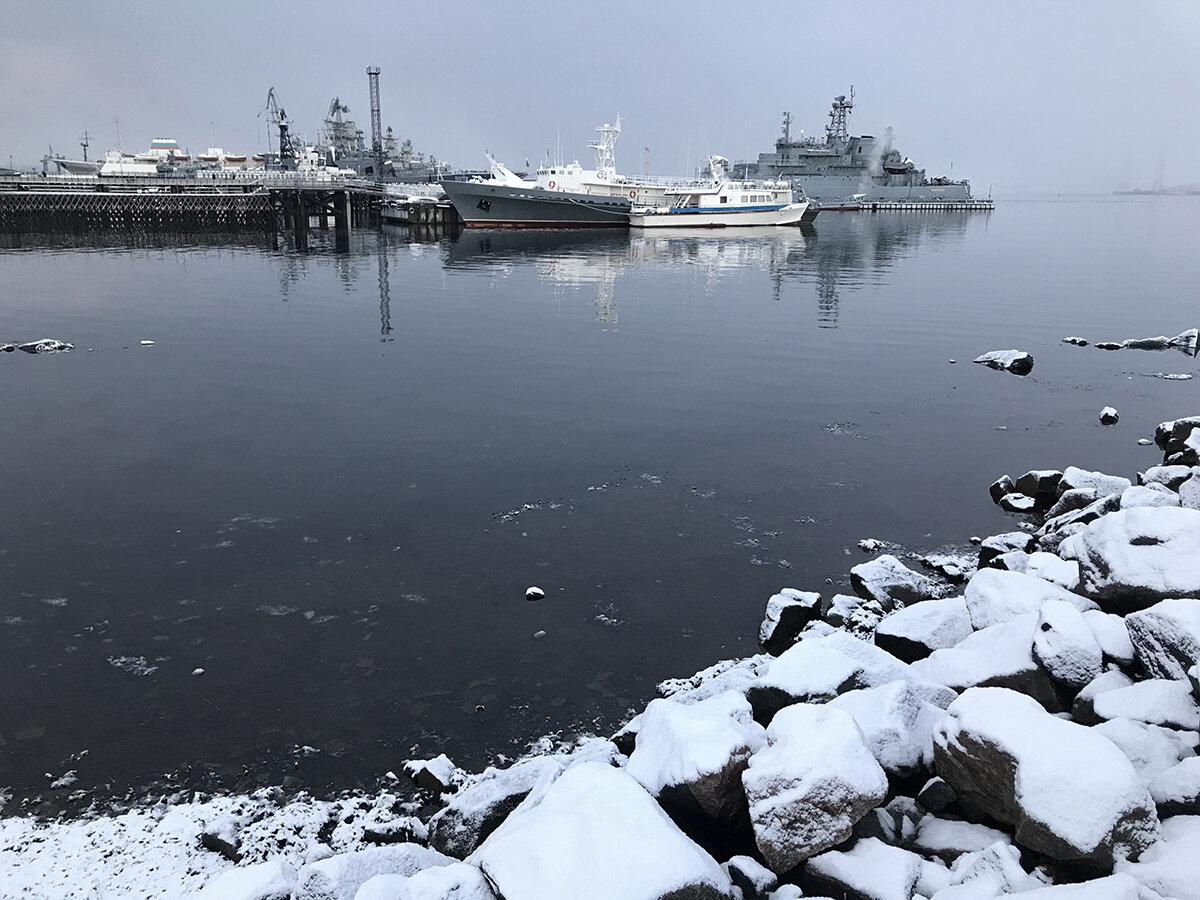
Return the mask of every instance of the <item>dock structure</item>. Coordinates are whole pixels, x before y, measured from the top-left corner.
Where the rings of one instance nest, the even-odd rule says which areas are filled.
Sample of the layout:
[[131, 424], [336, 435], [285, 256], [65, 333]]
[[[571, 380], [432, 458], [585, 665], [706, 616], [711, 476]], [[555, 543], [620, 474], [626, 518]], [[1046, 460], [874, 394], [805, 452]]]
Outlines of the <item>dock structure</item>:
[[990, 199], [971, 199], [967, 200], [948, 200], [926, 201], [900, 200], [865, 200], [861, 202], [861, 209], [865, 211], [953, 212], [970, 211], [989, 211], [994, 209], [994, 202]]
[[328, 229], [332, 220], [337, 246], [348, 245], [349, 229], [377, 221], [384, 194], [377, 183], [352, 177], [315, 177], [302, 172], [239, 173], [235, 176], [183, 178], [174, 176], [121, 178], [34, 176], [0, 177], [0, 232], [15, 234], [54, 232], [139, 231], [292, 233], [296, 249], [307, 249], [310, 228]]

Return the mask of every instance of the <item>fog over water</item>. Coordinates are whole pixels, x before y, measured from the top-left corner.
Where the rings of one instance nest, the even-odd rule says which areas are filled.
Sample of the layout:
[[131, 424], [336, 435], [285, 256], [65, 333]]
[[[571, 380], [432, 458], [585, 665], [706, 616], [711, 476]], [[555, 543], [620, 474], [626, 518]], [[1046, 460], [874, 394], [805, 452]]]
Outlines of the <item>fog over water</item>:
[[833, 95], [857, 91], [851, 131], [881, 135], [891, 125], [897, 148], [933, 175], [971, 179], [976, 194], [1071, 193], [1200, 182], [1193, 151], [1200, 137], [1196, 87], [1200, 82], [1200, 4], [1185, 0], [970, 3], [930, 2], [909, 6], [877, 0], [855, 3], [635, 3], [622, 0], [601, 4], [444, 2], [437, 5], [311, 2], [246, 4], [217, 0], [199, 5], [115, 0], [100, 4], [47, 0], [6, 16], [0, 37], [0, 165], [36, 166], [49, 147], [73, 158], [86, 128], [93, 157], [112, 147], [143, 151], [153, 137], [173, 137], [194, 154], [214, 143], [238, 154], [267, 150], [266, 117], [257, 116], [272, 85], [300, 135], [314, 141], [333, 97], [338, 96], [370, 138], [367, 65], [381, 66], [382, 121], [416, 148], [462, 168], [480, 166], [485, 147], [512, 166], [537, 163], [549, 153], [587, 161], [594, 126], [625, 116], [617, 163], [623, 171], [642, 171], [647, 146], [653, 173], [681, 174], [711, 151], [737, 160], [771, 149], [785, 109], [794, 115], [793, 133], [821, 134]]

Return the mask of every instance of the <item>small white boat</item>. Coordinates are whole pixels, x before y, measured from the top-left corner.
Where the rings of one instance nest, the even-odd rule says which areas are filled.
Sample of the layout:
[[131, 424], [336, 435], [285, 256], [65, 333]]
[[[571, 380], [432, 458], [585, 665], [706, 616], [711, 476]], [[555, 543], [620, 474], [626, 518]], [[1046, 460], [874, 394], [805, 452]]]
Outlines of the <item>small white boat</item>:
[[795, 203], [791, 187], [785, 182], [738, 182], [729, 180], [725, 170], [728, 161], [719, 155], [708, 159], [713, 180], [706, 184], [671, 188], [665, 191], [666, 206], [634, 206], [629, 214], [630, 226], [637, 228], [666, 227], [718, 228], [736, 226], [769, 226], [798, 225], [810, 212], [810, 202], [805, 198]]

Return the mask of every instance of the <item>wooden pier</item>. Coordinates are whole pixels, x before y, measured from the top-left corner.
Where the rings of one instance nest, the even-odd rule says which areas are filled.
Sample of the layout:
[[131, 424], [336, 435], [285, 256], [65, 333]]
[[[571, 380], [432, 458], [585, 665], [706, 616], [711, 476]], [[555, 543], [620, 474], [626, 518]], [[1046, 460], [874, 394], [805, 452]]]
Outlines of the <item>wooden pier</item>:
[[348, 245], [348, 230], [377, 222], [384, 193], [378, 184], [353, 178], [314, 178], [301, 173], [268, 173], [222, 178], [137, 177], [125, 178], [0, 177], [0, 233], [17, 234], [65, 232], [78, 234], [103, 231], [204, 233], [209, 232], [292, 233], [296, 249], [307, 249], [310, 228], [327, 229], [332, 224], [338, 246]]

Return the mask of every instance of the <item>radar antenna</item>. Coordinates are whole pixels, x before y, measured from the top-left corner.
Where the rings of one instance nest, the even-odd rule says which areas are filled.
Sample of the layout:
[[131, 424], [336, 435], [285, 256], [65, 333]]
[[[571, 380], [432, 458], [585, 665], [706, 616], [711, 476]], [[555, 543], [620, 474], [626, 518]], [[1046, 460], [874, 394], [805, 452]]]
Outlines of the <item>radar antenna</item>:
[[595, 129], [600, 136], [597, 142], [587, 145], [596, 152], [596, 170], [615, 169], [615, 145], [621, 131], [621, 116], [618, 114], [614, 125], [604, 124]]
[[854, 89], [851, 85], [849, 100], [845, 95], [838, 95], [834, 100], [829, 114], [830, 124], [826, 126], [827, 141], [847, 141], [849, 136], [848, 127], [849, 112], [853, 109]]

